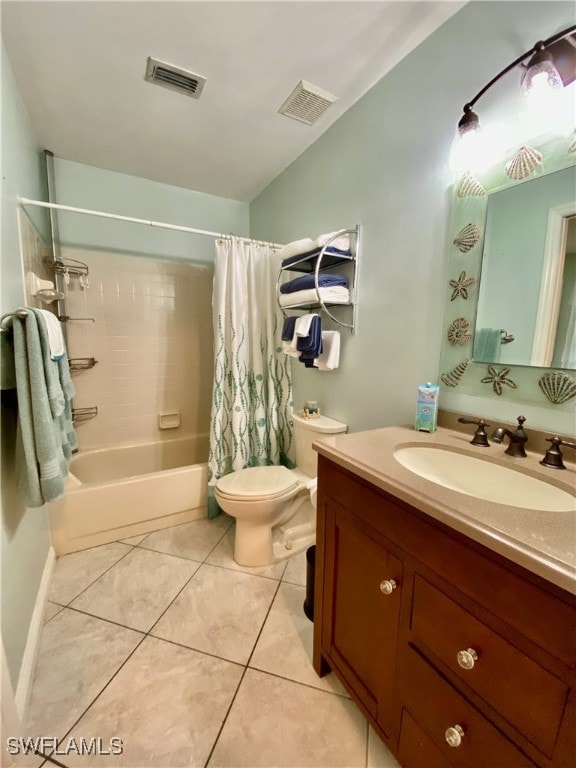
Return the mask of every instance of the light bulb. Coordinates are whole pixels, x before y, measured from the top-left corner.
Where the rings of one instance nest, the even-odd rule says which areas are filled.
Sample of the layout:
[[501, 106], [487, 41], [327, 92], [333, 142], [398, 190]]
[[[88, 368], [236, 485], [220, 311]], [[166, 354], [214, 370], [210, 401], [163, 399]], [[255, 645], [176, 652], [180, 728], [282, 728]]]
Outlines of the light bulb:
[[522, 96], [524, 116], [523, 120], [534, 136], [547, 133], [558, 128], [560, 119], [563, 87], [563, 82], [553, 62], [552, 56], [543, 49], [538, 50], [529, 63], [528, 68], [522, 81]]

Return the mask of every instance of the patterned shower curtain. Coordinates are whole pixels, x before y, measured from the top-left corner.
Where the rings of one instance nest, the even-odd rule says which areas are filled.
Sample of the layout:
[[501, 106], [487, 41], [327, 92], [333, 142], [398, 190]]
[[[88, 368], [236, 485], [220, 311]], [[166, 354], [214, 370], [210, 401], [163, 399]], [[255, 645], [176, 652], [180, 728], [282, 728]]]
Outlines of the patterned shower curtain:
[[233, 238], [216, 241], [216, 248], [213, 296], [214, 350], [215, 358], [210, 435], [208, 502], [208, 518], [214, 518], [220, 511], [213, 494], [217, 479], [230, 472], [253, 466], [280, 464], [294, 467], [290, 418], [292, 399], [292, 384], [288, 357], [282, 352], [281, 335], [283, 316], [277, 304], [275, 286], [279, 265], [278, 252], [265, 245]]

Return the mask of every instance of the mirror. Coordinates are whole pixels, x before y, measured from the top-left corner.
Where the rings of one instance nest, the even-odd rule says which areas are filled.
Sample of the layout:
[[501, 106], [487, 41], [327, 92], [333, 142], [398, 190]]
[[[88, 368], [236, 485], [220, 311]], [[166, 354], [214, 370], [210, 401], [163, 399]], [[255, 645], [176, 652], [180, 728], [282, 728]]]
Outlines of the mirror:
[[487, 198], [486, 217], [472, 360], [476, 362], [572, 369], [576, 367], [576, 167], [572, 166], [494, 191]]

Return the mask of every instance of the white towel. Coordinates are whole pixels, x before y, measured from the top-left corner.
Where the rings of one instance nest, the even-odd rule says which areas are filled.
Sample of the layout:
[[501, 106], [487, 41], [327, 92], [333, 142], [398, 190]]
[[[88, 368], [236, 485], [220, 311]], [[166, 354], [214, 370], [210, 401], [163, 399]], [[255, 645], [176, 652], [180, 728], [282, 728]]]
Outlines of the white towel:
[[61, 324], [57, 317], [51, 312], [47, 310], [40, 309], [39, 311], [44, 319], [48, 335], [51, 359], [54, 360], [58, 360], [62, 358], [65, 352], [65, 347]]
[[318, 316], [317, 313], [312, 313], [303, 315], [297, 318], [295, 325], [295, 336], [300, 337], [305, 337], [309, 336], [310, 332], [310, 328], [312, 321], [314, 317]]
[[[344, 234], [331, 241], [329, 246], [344, 251], [350, 250], [350, 234]], [[334, 236], [335, 232], [324, 234], [319, 236], [314, 242], [317, 247], [322, 247]]]
[[[284, 294], [280, 293], [279, 298], [280, 307], [299, 306], [297, 305], [316, 303], [318, 302], [318, 295], [315, 288]], [[348, 304], [350, 299], [349, 289], [343, 286], [332, 286], [330, 287], [323, 287], [319, 288], [319, 293], [321, 298], [325, 303], [340, 304]]]
[[309, 238], [294, 241], [283, 246], [278, 255], [281, 260], [282, 260], [314, 250], [317, 246], [317, 242]]
[[299, 359], [300, 353], [297, 349], [296, 345], [297, 337], [295, 334], [291, 341], [282, 341], [282, 350], [284, 354], [297, 358]]
[[319, 357], [315, 359], [314, 366], [321, 370], [327, 371], [336, 369], [339, 365], [340, 349], [340, 332], [336, 331], [322, 331], [322, 338], [323, 351]]

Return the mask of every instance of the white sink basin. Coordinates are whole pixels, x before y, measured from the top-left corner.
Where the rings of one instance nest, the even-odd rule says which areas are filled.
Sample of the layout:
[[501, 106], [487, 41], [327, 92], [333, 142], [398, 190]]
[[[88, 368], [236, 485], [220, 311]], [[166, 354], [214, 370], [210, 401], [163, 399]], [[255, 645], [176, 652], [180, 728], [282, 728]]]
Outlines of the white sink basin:
[[541, 480], [511, 469], [477, 458], [443, 449], [424, 446], [408, 446], [394, 450], [394, 458], [407, 469], [416, 474], [441, 486], [481, 499], [501, 504], [531, 509], [559, 512], [576, 511], [576, 497], [557, 487]]

